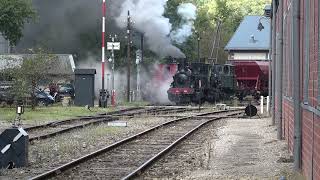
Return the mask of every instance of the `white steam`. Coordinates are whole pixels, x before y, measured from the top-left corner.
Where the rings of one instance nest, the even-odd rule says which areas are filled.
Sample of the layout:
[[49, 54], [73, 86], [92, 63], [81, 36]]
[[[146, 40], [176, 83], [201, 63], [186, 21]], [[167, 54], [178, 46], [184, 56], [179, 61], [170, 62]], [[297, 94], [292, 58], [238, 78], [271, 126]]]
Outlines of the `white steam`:
[[[159, 63], [155, 63], [151, 68], [151, 74], [145, 73], [147, 74], [144, 74], [143, 78], [145, 82], [149, 82], [144, 89], [144, 90], [147, 95], [144, 99], [152, 103], [159, 104], [171, 104], [173, 103], [169, 101], [167, 91], [168, 91], [173, 80], [173, 78], [169, 71], [164, 67], [160, 68]], [[160, 76], [159, 78], [157, 72], [162, 72]]]
[[197, 8], [191, 3], [185, 3], [187, 4], [183, 4], [179, 5], [177, 13], [182, 19], [182, 23], [180, 27], [176, 30], [172, 32], [171, 33], [171, 39], [179, 44], [180, 44], [184, 43], [187, 39], [188, 37], [192, 35], [192, 30], [194, 26], [194, 22], [196, 18], [197, 14]]
[[[174, 46], [171, 41], [170, 34], [172, 26], [168, 18], [164, 17], [165, 7], [168, 0], [126, 0], [122, 3], [119, 16], [116, 19], [117, 25], [121, 28], [126, 28], [126, 18], [129, 10], [132, 18], [133, 23], [132, 25], [134, 29], [144, 34], [146, 38], [147, 44], [150, 50], [161, 56], [170, 56], [180, 58], [184, 58], [185, 56], [181, 51], [181, 50]], [[186, 11], [182, 9], [181, 14], [185, 15], [189, 14], [192, 15], [192, 13], [186, 13]], [[189, 8], [189, 4], [187, 7]]]

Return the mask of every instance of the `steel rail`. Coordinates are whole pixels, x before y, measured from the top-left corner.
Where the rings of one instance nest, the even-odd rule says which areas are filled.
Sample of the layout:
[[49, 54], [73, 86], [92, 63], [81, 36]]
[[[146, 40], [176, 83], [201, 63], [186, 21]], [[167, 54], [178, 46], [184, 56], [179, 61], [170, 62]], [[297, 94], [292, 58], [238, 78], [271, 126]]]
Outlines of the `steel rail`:
[[211, 122], [222, 119], [224, 117], [217, 117], [219, 118], [215, 118], [208, 120], [205, 122], [199, 125], [185, 134], [181, 137], [168, 146], [163, 150], [148, 160], [146, 162], [131, 173], [122, 179], [122, 180], [126, 180], [131, 179], [138, 176], [138, 175], [149, 167], [166, 154], [172, 149], [178, 145], [178, 144], [205, 125]]
[[118, 120], [120, 118], [112, 117], [105, 117], [104, 119], [100, 119], [100, 120], [93, 121], [83, 124], [75, 126], [74, 126], [67, 128], [54, 132], [43, 135], [33, 137], [29, 138], [29, 142], [31, 143], [36, 140], [43, 140], [49, 138], [65, 133], [72, 131], [72, 130], [84, 128], [89, 126], [98, 124], [110, 121]]
[[[121, 114], [117, 115], [117, 114], [113, 116], [104, 116], [90, 117], [92, 118], [86, 117], [87, 118], [78, 119], [63, 121], [56, 122], [50, 123], [50, 125], [45, 127], [53, 127], [59, 125], [66, 124], [66, 123], [75, 121], [79, 120], [87, 120], [85, 119], [92, 120], [92, 119], [95, 120], [87, 123], [86, 123], [59, 130], [58, 130], [54, 132], [29, 138], [29, 142], [31, 143], [34, 141], [38, 140], [42, 140], [50, 138], [58, 135], [72, 131], [72, 130], [84, 128], [89, 126], [98, 124], [111, 121], [119, 120], [119, 116], [120, 117], [124, 116]], [[158, 108], [151, 108], [153, 109], [148, 109], [144, 111], [140, 112], [133, 112], [132, 115], [138, 114], [149, 113], [149, 111], [156, 112], [157, 112]], [[45, 128], [43, 127], [42, 127], [38, 129]], [[168, 109], [171, 110], [173, 109]], [[127, 111], [122, 111], [125, 112]]]
[[[201, 113], [203, 114], [199, 114], [192, 116], [190, 116], [183, 118], [176, 119], [156, 126], [148, 129], [135, 135], [133, 135], [129, 137], [105, 147], [98, 150], [89, 154], [74, 160], [70, 162], [46, 172], [37, 176], [30, 178], [30, 180], [36, 180], [47, 179], [56, 175], [58, 175], [65, 171], [70, 169], [84, 162], [116, 148], [139, 137], [153, 131], [157, 130], [162, 127], [176, 122], [189, 119], [194, 117], [201, 116], [206, 116], [204, 115], [209, 113]], [[215, 114], [227, 112], [231, 112], [229, 111], [215, 111], [217, 112], [213, 112], [210, 114]], [[237, 110], [240, 111], [242, 110]]]
[[129, 108], [121, 110], [105, 113], [98, 114], [97, 116], [85, 116], [77, 118], [67, 119], [69, 120], [55, 121], [51, 122], [40, 125], [23, 128], [27, 131], [31, 131], [37, 129], [45, 128], [47, 127], [59, 125], [69, 123], [69, 122], [85, 120], [97, 118], [104, 118], [109, 116], [107, 115], [114, 115], [123, 113], [129, 111], [137, 110], [141, 109], [145, 109], [141, 107], [135, 107], [133, 108]]
[[133, 116], [143, 114], [148, 114], [157, 113], [166, 112], [175, 111], [183, 109], [186, 110], [186, 108], [174, 108], [168, 109], [160, 107], [160, 108], [149, 109], [149, 110], [138, 112], [135, 113], [135, 112], [124, 114], [120, 114], [122, 115]]
[[[236, 115], [239, 113], [236, 113], [222, 117], [217, 117], [210, 119], [205, 122], [204, 122], [188, 132], [178, 139], [171, 144], [166, 148], [148, 160], [142, 165], [125, 177], [121, 179], [124, 180], [128, 180], [138, 176], [140, 174], [149, 167], [151, 166], [158, 160], [165, 155], [172, 149], [178, 145], [178, 144], [191, 135], [201, 128], [207, 124], [217, 120], [228, 118], [231, 116]], [[199, 117], [201, 117], [200, 115]]]

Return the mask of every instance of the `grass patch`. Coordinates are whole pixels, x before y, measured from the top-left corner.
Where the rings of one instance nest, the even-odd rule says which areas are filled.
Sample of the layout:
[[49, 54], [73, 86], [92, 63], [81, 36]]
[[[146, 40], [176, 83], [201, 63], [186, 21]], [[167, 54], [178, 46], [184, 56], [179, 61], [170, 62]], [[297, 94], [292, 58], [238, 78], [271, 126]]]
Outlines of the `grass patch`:
[[[78, 116], [82, 116], [95, 115], [101, 113], [109, 112], [114, 110], [116, 109], [111, 107], [109, 108], [91, 108], [91, 111], [83, 107], [63, 107], [52, 106], [48, 107], [37, 107], [34, 111], [30, 108], [25, 108], [25, 112], [22, 116], [23, 121], [26, 122], [41, 122], [48, 121], [61, 120], [73, 118]], [[0, 108], [0, 121], [6, 121], [11, 122], [16, 116], [15, 112], [15, 108]]]

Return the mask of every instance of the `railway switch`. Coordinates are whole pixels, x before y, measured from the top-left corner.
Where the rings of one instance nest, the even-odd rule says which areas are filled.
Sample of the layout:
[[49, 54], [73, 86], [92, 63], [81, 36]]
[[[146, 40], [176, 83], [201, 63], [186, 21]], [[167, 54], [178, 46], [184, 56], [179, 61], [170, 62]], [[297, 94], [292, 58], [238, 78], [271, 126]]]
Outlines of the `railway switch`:
[[28, 163], [28, 151], [29, 137], [27, 133], [24, 129], [20, 128], [11, 128], [4, 130], [2, 134], [0, 134], [0, 168], [6, 168], [23, 167], [27, 165]]

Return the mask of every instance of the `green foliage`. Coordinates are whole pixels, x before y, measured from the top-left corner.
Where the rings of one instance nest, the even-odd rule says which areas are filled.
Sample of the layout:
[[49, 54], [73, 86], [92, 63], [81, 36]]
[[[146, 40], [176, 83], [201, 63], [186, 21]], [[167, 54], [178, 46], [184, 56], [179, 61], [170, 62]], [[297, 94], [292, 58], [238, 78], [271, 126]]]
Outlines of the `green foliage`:
[[[166, 17], [170, 18], [170, 22], [173, 24], [173, 28], [176, 28], [179, 24], [181, 20], [176, 12], [178, 7], [180, 3], [190, 2], [196, 5], [198, 10], [198, 15], [195, 24], [195, 28], [199, 33], [200, 31], [201, 41], [200, 49], [201, 53], [201, 57], [206, 57], [210, 56], [212, 48], [213, 41], [216, 35], [217, 23], [219, 20], [221, 23], [220, 44], [218, 52], [219, 56], [218, 57], [220, 63], [224, 63], [227, 58], [227, 54], [225, 53], [223, 49], [234, 33], [244, 16], [249, 15], [263, 15], [265, 5], [270, 4], [271, 0], [226, 0], [171, 0], [167, 2], [166, 14], [165, 12]], [[181, 45], [176, 45], [184, 52], [188, 58], [192, 59], [196, 59], [197, 55], [197, 41], [196, 34], [188, 39], [188, 41]]]
[[32, 7], [31, 0], [0, 0], [0, 31], [6, 39], [10, 41], [11, 45], [16, 45], [18, 41], [22, 38], [23, 34], [22, 31], [24, 27], [24, 24], [29, 22], [35, 18], [35, 14], [36, 14], [33, 8]]
[[[7, 68], [4, 73], [14, 81], [13, 87], [11, 92], [14, 96], [16, 100], [20, 100], [31, 95], [32, 105], [35, 106], [35, 89], [39, 84], [40, 82], [48, 79], [48, 72], [50, 72], [51, 68], [54, 64], [56, 59], [56, 56], [49, 54], [45, 51], [41, 49], [34, 51], [34, 54], [22, 58], [21, 63], [19, 63], [20, 59], [11, 59], [6, 63], [8, 63]], [[11, 66], [14, 62], [15, 66]]]

